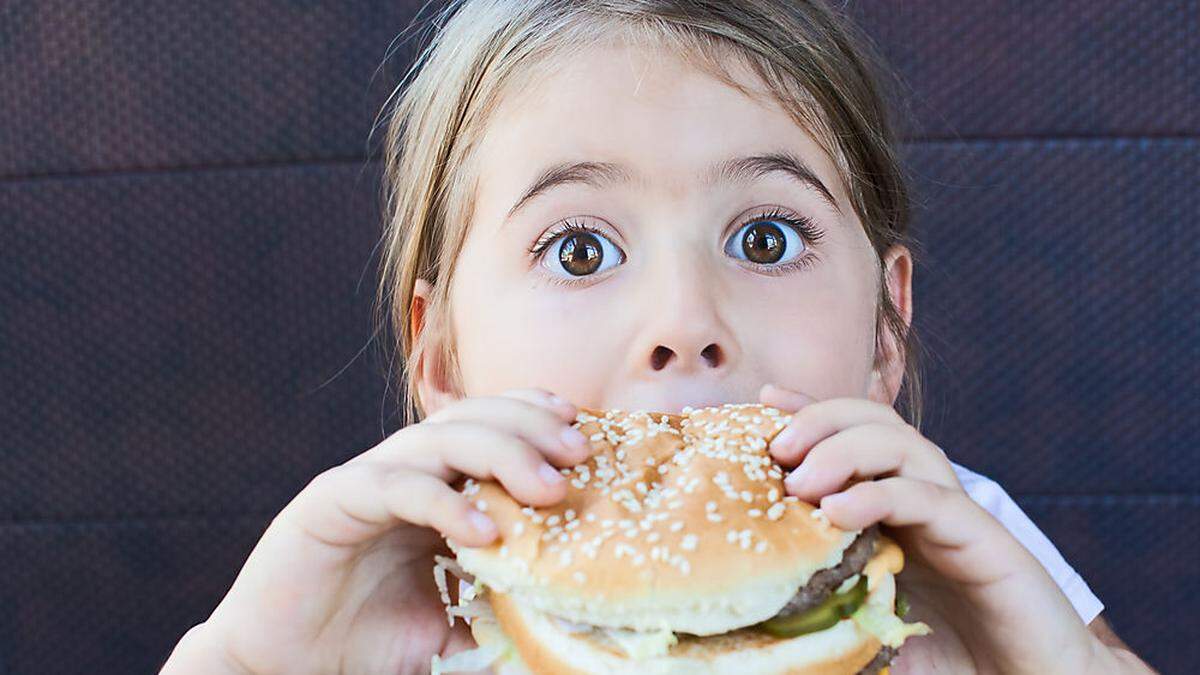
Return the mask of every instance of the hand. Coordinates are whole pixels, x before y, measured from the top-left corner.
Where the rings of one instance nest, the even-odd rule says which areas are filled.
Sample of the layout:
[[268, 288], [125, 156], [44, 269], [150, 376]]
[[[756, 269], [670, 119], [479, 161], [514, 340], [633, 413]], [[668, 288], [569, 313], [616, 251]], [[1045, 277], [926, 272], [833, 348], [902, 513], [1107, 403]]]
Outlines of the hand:
[[816, 401], [803, 394], [767, 384], [760, 393], [761, 403], [794, 412], [786, 428], [773, 438], [768, 450], [781, 466], [795, 469], [784, 479], [787, 492], [819, 506], [834, 525], [854, 531], [881, 522], [906, 553], [906, 563], [896, 582], [909, 599], [912, 613], [905, 620], [928, 622], [934, 633], [906, 641], [892, 667], [893, 675], [936, 672], [971, 673], [1096, 673], [1097, 644], [1065, 596], [1037, 560], [1002, 525], [965, 493], [944, 453], [886, 405], [862, 399], [844, 398]]
[[[475, 645], [469, 631], [460, 620], [451, 629], [432, 574], [435, 552], [450, 555], [441, 534], [469, 546], [487, 545], [498, 535], [495, 524], [449, 485], [463, 474], [479, 479], [497, 479], [519, 502], [539, 506], [554, 504], [566, 495], [565, 481], [557, 468], [581, 462], [591, 451], [585, 437], [571, 426], [578, 409], [543, 390], [521, 389], [493, 397], [463, 398], [420, 422], [401, 429], [370, 450], [317, 476], [271, 522], [228, 592], [208, 620], [179, 644], [162, 673], [209, 672], [223, 661], [226, 672], [275, 673], [427, 673], [433, 653], [445, 656]], [[574, 441], [561, 435], [574, 431]]]

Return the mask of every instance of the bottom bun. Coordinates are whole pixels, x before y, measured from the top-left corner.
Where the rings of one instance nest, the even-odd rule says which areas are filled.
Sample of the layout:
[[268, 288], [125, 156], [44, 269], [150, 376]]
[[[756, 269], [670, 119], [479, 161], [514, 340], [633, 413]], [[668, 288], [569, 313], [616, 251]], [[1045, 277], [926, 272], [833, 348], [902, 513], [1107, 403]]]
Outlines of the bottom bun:
[[887, 673], [886, 665], [893, 653], [873, 635], [861, 629], [852, 620], [844, 620], [825, 630], [792, 638], [778, 638], [752, 628], [706, 637], [683, 636], [667, 655], [633, 660], [605, 641], [591, 634], [572, 632], [552, 618], [536, 610], [521, 607], [505, 594], [487, 593], [496, 619], [477, 617], [470, 626], [479, 646], [495, 645], [504, 648], [504, 655], [492, 666], [496, 675], [514, 675], [628, 673], [652, 673], [658, 675], [682, 673], [737, 673], [741, 675], [854, 675], [871, 666], [867, 673]]

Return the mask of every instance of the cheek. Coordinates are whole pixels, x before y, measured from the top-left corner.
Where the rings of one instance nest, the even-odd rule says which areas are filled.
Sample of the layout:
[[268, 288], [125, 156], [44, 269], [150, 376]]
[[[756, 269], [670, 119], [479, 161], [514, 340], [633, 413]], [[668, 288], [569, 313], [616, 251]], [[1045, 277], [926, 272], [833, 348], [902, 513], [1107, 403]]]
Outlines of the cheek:
[[[499, 283], [494, 278], [487, 283], [484, 276], [463, 275], [456, 301], [456, 333], [464, 393], [469, 396], [497, 394], [509, 388], [543, 387], [572, 399], [585, 395], [580, 389], [590, 383], [604, 382], [621, 351], [610, 344], [620, 332], [604, 312], [580, 312], [580, 300], [567, 293], [531, 287], [528, 280]], [[584, 342], [579, 336], [592, 336]]]
[[752, 331], [750, 354], [764, 354], [759, 365], [768, 379], [797, 388], [817, 398], [848, 396], [860, 397], [867, 395], [875, 352], [874, 323], [875, 304], [869, 288], [856, 288], [833, 284], [824, 287], [813, 284], [776, 302], [768, 317], [761, 318], [750, 325], [767, 326], [765, 330]]

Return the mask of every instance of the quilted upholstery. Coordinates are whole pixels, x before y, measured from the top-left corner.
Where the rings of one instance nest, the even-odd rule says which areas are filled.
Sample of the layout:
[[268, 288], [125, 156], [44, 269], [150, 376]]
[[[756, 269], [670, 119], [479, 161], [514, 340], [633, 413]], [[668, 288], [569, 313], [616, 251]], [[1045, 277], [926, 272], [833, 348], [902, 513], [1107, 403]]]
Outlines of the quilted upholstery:
[[[409, 46], [391, 44], [424, 1], [214, 2], [18, 0], [0, 5], [0, 439], [0, 674], [154, 672], [180, 635], [212, 610], [272, 515], [316, 473], [373, 445], [399, 424], [371, 338], [369, 312], [379, 224], [376, 153], [367, 140], [377, 111], [413, 55]], [[1200, 468], [1200, 404], [1199, 239], [1200, 87], [1196, 87], [1198, 3], [1070, 0], [1046, 5], [936, 0], [922, 3], [852, 3], [849, 7], [907, 83], [915, 122], [904, 147], [918, 182], [917, 235], [923, 242], [917, 287], [918, 326], [929, 349], [929, 434], [958, 461], [1000, 480], [1099, 594], [1118, 633], [1163, 672], [1182, 672], [1200, 659], [1200, 620], [1185, 601], [1200, 594]]]

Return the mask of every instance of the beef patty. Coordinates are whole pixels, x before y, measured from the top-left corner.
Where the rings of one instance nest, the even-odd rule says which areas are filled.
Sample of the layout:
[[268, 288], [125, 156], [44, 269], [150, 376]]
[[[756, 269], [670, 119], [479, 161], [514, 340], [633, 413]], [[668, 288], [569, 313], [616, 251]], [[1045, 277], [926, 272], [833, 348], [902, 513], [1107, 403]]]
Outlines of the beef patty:
[[864, 666], [856, 675], [876, 675], [883, 668], [888, 665], [898, 652], [895, 648], [884, 646], [881, 649], [873, 660]]
[[809, 581], [780, 611], [776, 616], [784, 616], [803, 613], [817, 606], [827, 598], [847, 579], [861, 572], [872, 555], [879, 535], [879, 525], [873, 525], [862, 532], [844, 552], [841, 562], [836, 566], [816, 572]]

